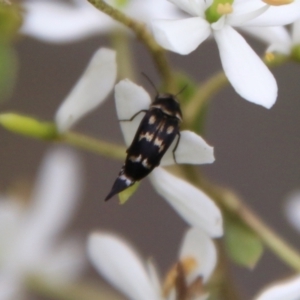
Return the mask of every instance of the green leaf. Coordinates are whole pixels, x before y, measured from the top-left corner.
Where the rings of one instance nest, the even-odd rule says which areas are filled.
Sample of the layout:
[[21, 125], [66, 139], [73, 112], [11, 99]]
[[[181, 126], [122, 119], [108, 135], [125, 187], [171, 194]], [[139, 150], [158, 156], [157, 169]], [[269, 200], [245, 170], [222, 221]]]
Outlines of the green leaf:
[[0, 102], [3, 100], [7, 99], [11, 94], [15, 85], [17, 72], [18, 69], [17, 64], [17, 57], [15, 52], [9, 45], [0, 43]]
[[30, 117], [17, 114], [13, 113], [4, 113], [0, 115], [0, 123], [3, 127], [12, 132], [22, 135], [45, 140], [51, 140], [57, 138], [57, 132], [56, 127], [54, 123], [46, 122], [42, 122]]
[[137, 182], [130, 187], [118, 194], [119, 198], [119, 203], [122, 205], [126, 203], [129, 199], [137, 190], [139, 186], [139, 183]]
[[14, 38], [17, 34], [22, 24], [22, 11], [20, 6], [16, 5], [12, 5], [0, 3], [0, 33], [1, 41], [9, 41]]
[[249, 228], [237, 219], [227, 218], [225, 222], [225, 244], [228, 254], [234, 262], [245, 267], [252, 269], [255, 267], [262, 255], [264, 250], [264, 247], [259, 237]]

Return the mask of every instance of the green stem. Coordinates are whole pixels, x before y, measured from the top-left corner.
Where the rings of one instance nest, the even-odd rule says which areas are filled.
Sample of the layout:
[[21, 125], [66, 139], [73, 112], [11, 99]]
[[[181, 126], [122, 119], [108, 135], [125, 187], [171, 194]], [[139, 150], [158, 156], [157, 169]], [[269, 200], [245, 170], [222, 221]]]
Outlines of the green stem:
[[231, 274], [230, 265], [223, 244], [219, 241], [217, 242], [218, 250], [218, 264], [216, 269], [212, 277], [209, 282], [210, 300], [240, 300], [241, 296], [233, 279]]
[[194, 128], [195, 122], [197, 122], [198, 117], [202, 110], [202, 109], [212, 97], [214, 95], [222, 88], [227, 84], [228, 84], [228, 80], [223, 71], [220, 71], [214, 75], [201, 84], [197, 90], [197, 91], [193, 97], [184, 108], [184, 117], [186, 125], [190, 128]]
[[300, 255], [298, 251], [290, 245], [281, 237], [276, 233], [267, 225], [252, 211], [243, 202], [236, 194], [223, 188], [220, 188], [202, 180], [200, 186], [204, 192], [205, 192], [218, 202], [218, 203], [224, 210], [233, 215], [237, 217], [257, 234], [265, 245], [284, 262], [293, 269], [298, 272], [300, 272]]
[[114, 293], [103, 287], [99, 288], [92, 284], [84, 283], [69, 284], [65, 285], [50, 283], [43, 280], [37, 277], [31, 277], [25, 282], [28, 289], [34, 293], [50, 299], [65, 300], [118, 300], [122, 299]]
[[136, 36], [149, 50], [164, 81], [164, 84], [167, 88], [169, 92], [174, 91], [175, 85], [174, 80], [172, 75], [173, 73], [169, 64], [166, 57], [166, 53], [164, 49], [157, 44], [152, 35], [146, 28], [145, 24], [141, 23], [126, 15], [120, 11], [112, 7], [102, 0], [88, 0], [91, 4], [104, 13], [108, 15], [117, 21], [121, 23], [134, 32]]
[[132, 52], [130, 48], [129, 38], [127, 34], [122, 30], [115, 30], [111, 35], [112, 44], [114, 49], [115, 49], [118, 54], [117, 56], [118, 74], [119, 78], [124, 79], [122, 78], [127, 78], [133, 81], [136, 81], [136, 73], [134, 61], [132, 56]]
[[236, 217], [247, 226], [252, 229], [267, 247], [278, 257], [295, 271], [300, 272], [300, 253], [281, 237], [276, 233], [267, 225], [233, 192], [227, 189], [218, 186], [206, 181], [200, 173], [192, 166], [185, 166], [180, 168], [176, 166], [172, 168], [179, 176], [182, 176], [197, 186], [218, 203], [222, 210]]
[[60, 137], [57, 141], [65, 143], [82, 149], [114, 159], [120, 160], [124, 160], [126, 156], [126, 147], [107, 142], [98, 140], [94, 138], [86, 136], [85, 135], [73, 132], [69, 132], [64, 135]]

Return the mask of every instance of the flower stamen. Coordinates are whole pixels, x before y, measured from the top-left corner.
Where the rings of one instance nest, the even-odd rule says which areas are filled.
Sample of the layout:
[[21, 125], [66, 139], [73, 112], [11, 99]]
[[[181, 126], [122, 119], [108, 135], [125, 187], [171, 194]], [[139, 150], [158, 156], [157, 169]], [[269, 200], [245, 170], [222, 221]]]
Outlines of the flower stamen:
[[[178, 278], [184, 276], [185, 278], [190, 274], [196, 269], [198, 264], [195, 258], [191, 257], [186, 257], [180, 261], [173, 266], [167, 274], [164, 282], [163, 289], [163, 294], [166, 298], [168, 296], [173, 288], [176, 288], [176, 285], [178, 281]], [[182, 273], [184, 274], [179, 274]]]
[[271, 62], [275, 59], [275, 57], [274, 53], [270, 52], [266, 52], [264, 58], [266, 61], [270, 63]]
[[272, 6], [278, 6], [290, 4], [295, 1], [293, 0], [262, 0], [263, 2]]
[[229, 14], [233, 12], [233, 8], [231, 4], [227, 2], [228, 3], [219, 3], [217, 7], [217, 13], [221, 15], [225, 15]]

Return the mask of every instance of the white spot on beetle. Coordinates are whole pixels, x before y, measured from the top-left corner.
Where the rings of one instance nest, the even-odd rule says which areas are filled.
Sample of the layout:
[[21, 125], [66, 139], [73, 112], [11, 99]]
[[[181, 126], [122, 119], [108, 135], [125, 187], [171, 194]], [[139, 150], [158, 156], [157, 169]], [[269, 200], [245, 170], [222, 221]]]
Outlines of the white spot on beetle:
[[168, 127], [166, 132], [168, 133], [166, 134], [171, 134], [174, 130], [174, 126], [170, 126]]
[[142, 133], [139, 138], [139, 140], [142, 140], [144, 137], [147, 141], [151, 141], [153, 138], [153, 134], [148, 132], [144, 133]]
[[142, 164], [145, 168], [150, 169], [151, 169], [152, 166], [149, 164], [147, 159], [144, 159], [142, 162]]
[[156, 117], [152, 115], [149, 120], [149, 123], [150, 125], [155, 123], [156, 119]]
[[141, 162], [142, 158], [142, 155], [138, 155], [140, 156], [130, 156], [129, 159], [130, 161], [135, 162]]
[[121, 180], [126, 182], [124, 183], [128, 186], [130, 186], [132, 184], [133, 180], [129, 178], [124, 174], [123, 173], [120, 177], [119, 175], [119, 179], [121, 179]]

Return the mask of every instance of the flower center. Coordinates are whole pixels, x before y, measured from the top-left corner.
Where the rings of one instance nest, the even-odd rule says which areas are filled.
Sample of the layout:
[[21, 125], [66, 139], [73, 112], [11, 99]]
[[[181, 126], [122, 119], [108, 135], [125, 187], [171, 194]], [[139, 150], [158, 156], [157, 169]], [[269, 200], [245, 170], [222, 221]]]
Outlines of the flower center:
[[295, 1], [293, 0], [261, 0], [267, 4], [274, 6], [278, 6], [290, 4], [291, 3]]
[[219, 3], [217, 7], [217, 13], [221, 15], [225, 15], [229, 14], [233, 12], [233, 8], [231, 4], [229, 3], [224, 3], [226, 4]]
[[266, 52], [268, 53], [265, 53], [264, 59], [268, 62], [272, 62], [275, 58], [275, 57], [274, 53], [270, 52]]
[[[233, 12], [233, 8], [232, 5], [234, 0], [214, 0], [211, 6], [207, 8], [205, 12], [206, 20], [211, 24], [216, 22], [224, 15], [225, 15], [229, 14]], [[281, 0], [283, 1], [285, 0]]]
[[167, 297], [170, 293], [172, 289], [177, 287], [179, 279], [183, 279], [185, 282], [185, 278], [194, 271], [197, 267], [197, 262], [195, 258], [191, 257], [185, 257], [180, 261], [173, 266], [167, 274], [164, 282], [163, 291], [164, 296]]

